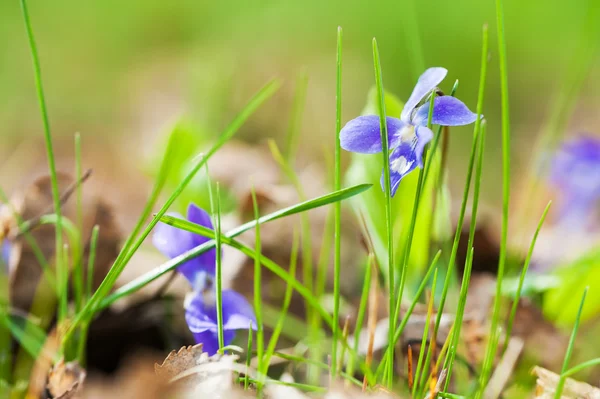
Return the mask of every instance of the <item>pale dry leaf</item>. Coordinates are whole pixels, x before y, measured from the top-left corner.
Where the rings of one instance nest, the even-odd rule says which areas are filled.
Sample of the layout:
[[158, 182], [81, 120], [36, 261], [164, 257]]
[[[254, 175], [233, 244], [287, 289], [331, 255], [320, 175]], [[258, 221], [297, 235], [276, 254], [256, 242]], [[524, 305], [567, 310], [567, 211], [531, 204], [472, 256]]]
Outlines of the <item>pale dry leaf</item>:
[[48, 383], [47, 387], [53, 399], [68, 399], [77, 397], [80, 390], [86, 377], [86, 371], [76, 362], [71, 362], [65, 363], [62, 359], [57, 363], [56, 363], [50, 372], [48, 378]]
[[161, 365], [155, 363], [154, 369], [156, 374], [160, 377], [169, 380], [207, 360], [208, 362], [208, 356], [206, 353], [203, 357], [202, 344], [198, 344], [191, 346], [183, 347], [176, 351], [171, 351]]
[[[556, 390], [556, 386], [559, 380], [559, 375], [541, 367], [537, 366], [531, 372], [537, 376], [537, 385], [535, 394], [535, 398], [548, 399], [554, 398]], [[561, 399], [600, 399], [600, 389], [591, 385], [568, 378], [567, 378], [561, 395]]]

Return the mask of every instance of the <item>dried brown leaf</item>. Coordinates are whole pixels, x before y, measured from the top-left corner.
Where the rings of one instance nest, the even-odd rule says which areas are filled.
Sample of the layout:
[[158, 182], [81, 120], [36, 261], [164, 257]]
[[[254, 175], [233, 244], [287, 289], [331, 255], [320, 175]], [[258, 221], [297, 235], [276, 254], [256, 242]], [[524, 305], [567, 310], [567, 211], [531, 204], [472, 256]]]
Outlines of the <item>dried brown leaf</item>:
[[50, 372], [48, 378], [48, 383], [47, 387], [53, 399], [68, 399], [77, 397], [84, 382], [86, 377], [86, 371], [76, 362], [71, 362], [65, 363], [62, 359], [57, 363], [56, 363]]
[[[554, 398], [557, 384], [560, 376], [542, 367], [536, 366], [532, 371], [533, 374], [537, 376], [537, 385], [535, 395], [536, 398], [549, 399]], [[561, 399], [600, 399], [600, 389], [591, 385], [568, 378], [567, 378], [561, 395]]]
[[[162, 378], [169, 380], [186, 371], [196, 366], [204, 361], [202, 358], [203, 351], [202, 350], [202, 344], [197, 344], [193, 346], [182, 347], [177, 351], [171, 351], [162, 364], [155, 364], [154, 368], [157, 375]], [[207, 355], [205, 355], [207, 360]]]

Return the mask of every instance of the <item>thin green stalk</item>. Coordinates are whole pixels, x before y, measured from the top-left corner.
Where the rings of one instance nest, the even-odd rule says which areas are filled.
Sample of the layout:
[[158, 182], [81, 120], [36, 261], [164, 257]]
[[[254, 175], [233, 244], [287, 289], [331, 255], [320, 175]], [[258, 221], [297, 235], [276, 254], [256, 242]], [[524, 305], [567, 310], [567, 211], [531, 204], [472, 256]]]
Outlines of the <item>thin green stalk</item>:
[[221, 224], [221, 205], [219, 183], [217, 183], [216, 190], [216, 202], [215, 227], [215, 238], [216, 260], [216, 273], [215, 277], [216, 283], [216, 302], [217, 324], [219, 348], [223, 348], [225, 346], [224, 341], [223, 319], [222, 296], [222, 263]]
[[[255, 223], [255, 253], [260, 255], [254, 258], [254, 308], [257, 326], [256, 339], [257, 354], [258, 364], [257, 369], [261, 370], [262, 369], [264, 349], [264, 329], [262, 317], [262, 303], [261, 282], [262, 284], [260, 259], [261, 251], [261, 236], [260, 223]], [[253, 186], [251, 192], [252, 196], [253, 206], [255, 220], [259, 220], [260, 217], [258, 204], [254, 187]]]
[[[12, 366], [11, 335], [9, 327], [2, 323], [0, 323], [0, 385], [4, 382], [10, 383], [11, 379]], [[8, 314], [9, 304], [9, 291], [8, 274], [4, 271], [8, 270], [2, 260], [0, 260], [0, 320], [6, 319], [10, 316]], [[0, 245], [4, 244], [1, 241]]]
[[[390, 179], [388, 137], [383, 82], [378, 47], [375, 37], [372, 42], [375, 77], [378, 97], [378, 108], [380, 120], [380, 131], [382, 146], [382, 161], [384, 176], [385, 209], [386, 217], [386, 227], [388, 258], [388, 281], [389, 303], [389, 312], [392, 313], [394, 308], [394, 298], [392, 294], [395, 290], [395, 279], [394, 275], [395, 271], [394, 259], [392, 206], [391, 201], [391, 183]], [[389, 342], [393, 342], [393, 336], [395, 329], [395, 322], [394, 317], [389, 317]], [[391, 376], [393, 373], [393, 362], [390, 360], [387, 374], [390, 378], [388, 381], [388, 387], [391, 388]], [[388, 359], [394, 359], [394, 345], [388, 345]]]
[[575, 342], [577, 332], [579, 328], [580, 320], [585, 300], [589, 287], [586, 287], [584, 290], [575, 322], [571, 335], [564, 359], [560, 377], [556, 387], [554, 399], [560, 399], [564, 386], [566, 379], [566, 375], [565, 375], [568, 370], [568, 365], [570, 361], [572, 354]]
[[[390, 310], [394, 328], [399, 317], [408, 266], [408, 261], [410, 257], [410, 254], [419, 207], [421, 194], [424, 184], [424, 170], [421, 168], [418, 173], [418, 177], [417, 188], [415, 192], [415, 196], [411, 218], [409, 226], [407, 239], [404, 247], [400, 272], [400, 277], [399, 286], [395, 308], [391, 308]], [[435, 94], [431, 94], [430, 100], [427, 127], [431, 129], [431, 123], [433, 114]], [[392, 374], [388, 374], [388, 378], [392, 378], [393, 372], [393, 364], [388, 368], [388, 372], [392, 371]], [[386, 359], [392, 363], [393, 363], [393, 356], [391, 356]], [[395, 288], [390, 294], [390, 297], [395, 292]], [[425, 159], [427, 154], [422, 154]], [[391, 379], [389, 383], [391, 384]]]
[[462, 279], [458, 305], [455, 317], [453, 333], [450, 346], [445, 361], [445, 367], [447, 370], [447, 375], [443, 390], [447, 390], [452, 375], [452, 371], [460, 337], [461, 330], [467, 298], [470, 281], [474, 248], [474, 240], [477, 223], [478, 205], [479, 201], [481, 184], [486, 135], [486, 124], [483, 120], [478, 145], [477, 162], [475, 174], [471, 219], [468, 242], [467, 244], [468, 252]]
[[66, 242], [63, 246], [63, 249], [61, 253], [61, 261], [56, 263], [58, 264], [57, 273], [58, 279], [60, 283], [60, 290], [58, 312], [58, 324], [61, 325], [67, 320], [68, 314], [68, 305], [69, 283], [69, 246]]
[[[79, 312], [81, 308], [84, 294], [83, 252], [84, 247], [83, 242], [77, 255], [77, 258], [73, 259], [73, 281], [75, 305], [75, 312]], [[76, 204], [76, 224], [81, 236], [83, 233], [83, 185], [80, 183], [77, 185], [75, 196]], [[81, 137], [79, 133], [75, 133], [74, 139], [75, 155], [75, 182], [82, 182], [82, 165], [81, 142]]]
[[[219, 137], [217, 141], [206, 154], [185, 177], [139, 237], [134, 241], [134, 235], [130, 236], [131, 245], [126, 249], [122, 250], [118, 258], [109, 271], [107, 275], [90, 300], [74, 319], [69, 330], [66, 335], [65, 339], [69, 338], [78, 324], [85, 318], [91, 318], [95, 312], [101, 309], [103, 301], [112, 289], [119, 276], [131, 258], [160, 219], [188, 185], [195, 175], [214, 153], [233, 137], [233, 136], [251, 115], [268, 99], [275, 93], [279, 86], [278, 81], [272, 81], [260, 89], [257, 93], [234, 119]], [[164, 183], [168, 170], [169, 159], [167, 154], [162, 165], [152, 198], [149, 202], [150, 209], [146, 208], [149, 212]], [[172, 150], [176, 144], [170, 140], [168, 148]]]
[[473, 135], [472, 144], [466, 178], [461, 205], [456, 227], [455, 234], [449, 259], [443, 288], [438, 307], [438, 312], [434, 329], [434, 336], [437, 336], [450, 284], [455, 266], [456, 258], [464, 221], [476, 156], [478, 139], [481, 129], [483, 105], [484, 102], [487, 71], [488, 47], [488, 26], [484, 25], [482, 31], [482, 46], [480, 75], [477, 106], [476, 109], [477, 117], [474, 128]]
[[28, 38], [33, 65], [36, 90], [43, 124], [45, 141], [49, 170], [54, 211], [57, 217], [57, 222], [55, 226], [55, 260], [57, 271], [60, 266], [61, 256], [63, 250], [62, 237], [61, 208], [59, 187], [58, 186], [57, 176], [50, 125], [43, 87], [42, 82], [42, 75], [38, 52], [31, 23], [26, 0], [21, 0], [21, 7]]
[[508, 226], [509, 210], [510, 188], [510, 124], [509, 101], [506, 42], [504, 27], [504, 21], [503, 0], [496, 0], [497, 30], [501, 88], [502, 139], [502, 170], [503, 190], [502, 223], [499, 260], [498, 265], [496, 291], [491, 322], [490, 336], [483, 368], [481, 374], [479, 388], [475, 396], [478, 399], [482, 397], [486, 385], [490, 374], [494, 356], [497, 348], [494, 343], [500, 321], [500, 312], [502, 297], [502, 286], [506, 261], [507, 251]]
[[[260, 374], [267, 375], [268, 370], [271, 358], [274, 352], [288, 312], [294, 287], [287, 281], [286, 290], [284, 296], [283, 304], [281, 309], [280, 316], [275, 327], [266, 349], [265, 357], [262, 365], [262, 369], [259, 369]], [[295, 276], [297, 263], [298, 245], [298, 236], [295, 230], [292, 245], [289, 272], [290, 276]]]
[[[435, 265], [436, 265], [442, 253], [440, 249], [434, 257], [418, 288], [408, 309], [402, 318], [402, 320], [399, 326], [395, 331], [393, 337], [392, 345], [395, 346], [399, 340], [419, 299], [423, 294], [432, 274], [436, 269]], [[376, 378], [380, 378], [385, 369], [385, 365], [388, 363], [387, 357], [390, 353], [386, 351], [383, 355], [383, 357], [375, 373]]]
[[286, 138], [287, 139], [285, 149], [285, 158], [288, 164], [294, 165], [297, 150], [301, 124], [306, 100], [308, 81], [308, 75], [305, 69], [299, 73], [296, 82], [296, 88], [288, 130]]
[[472, 267], [473, 259], [474, 249], [471, 245], [468, 250], [461, 286], [459, 304], [455, 318], [453, 332], [450, 345], [445, 360], [445, 368], [448, 370], [443, 390], [447, 390], [449, 384], [458, 346], [466, 302]]
[[[87, 279], [84, 294], [84, 299], [86, 303], [92, 295], [93, 289], [94, 273], [94, 269], [99, 233], [99, 226], [95, 225], [92, 230], [90, 241], [90, 247], [88, 255], [88, 260], [86, 274]], [[81, 323], [79, 342], [78, 357], [80, 364], [85, 365], [85, 354], [88, 330], [90, 322], [88, 320]]]
[[[368, 257], [364, 280], [361, 295], [355, 326], [354, 333], [353, 347], [356, 353], [358, 353], [360, 337], [367, 309], [372, 276], [372, 270], [374, 266], [375, 258], [373, 253], [370, 253]], [[353, 375], [355, 366], [353, 357], [350, 357], [346, 370], [348, 375]]]
[[[414, 375], [414, 379], [412, 389], [412, 397], [415, 398], [416, 389], [419, 384], [420, 375], [421, 371], [421, 367], [423, 367], [423, 372], [425, 375], [426, 366], [423, 365], [423, 357], [426, 350], [427, 344], [427, 339], [429, 336], [429, 332], [430, 322], [433, 310], [434, 296], [437, 280], [438, 270], [436, 267], [435, 269], [431, 291], [431, 296], [426, 317], [426, 321], [421, 343], [417, 365]], [[429, 344], [431, 346], [436, 339], [437, 338], [433, 336]]]
[[505, 334], [507, 338], [502, 352], [506, 351], [511, 333], [519, 302], [524, 282], [530, 263], [535, 245], [540, 231], [552, 203], [552, 201], [549, 201], [540, 219], [529, 248], [529, 250], [520, 276], [518, 285], [509, 317], [507, 323]]
[[248, 340], [246, 358], [246, 373], [244, 381], [244, 389], [247, 390], [249, 386], [249, 374], [251, 358], [252, 348], [253, 334], [252, 325], [250, 325], [248, 329]]
[[92, 231], [90, 242], [90, 248], [88, 256], [87, 275], [86, 301], [91, 297], [93, 292], [94, 270], [98, 239], [99, 235], [99, 225], [95, 225]]
[[587, 368], [596, 366], [600, 365], [600, 358], [596, 358], [591, 360], [590, 360], [573, 367], [570, 369], [560, 374], [566, 378], [571, 376]]
[[[279, 352], [274, 352], [272, 356], [288, 360], [297, 363], [305, 363], [319, 368], [322, 370], [330, 371], [330, 365], [325, 363], [313, 360], [304, 356], [296, 356], [285, 353]], [[340, 374], [346, 381], [350, 382], [359, 387], [362, 387], [362, 382], [353, 377], [350, 373], [346, 372], [340, 372]]]
[[[325, 292], [327, 280], [327, 275], [329, 268], [329, 261], [331, 257], [332, 242], [334, 238], [334, 213], [329, 208], [328, 210], [322, 237], [321, 248], [317, 265], [317, 273], [314, 292], [316, 298], [322, 298]], [[320, 315], [316, 312], [312, 312], [312, 317], [310, 321], [309, 331], [316, 337], [323, 337], [322, 322]], [[321, 359], [323, 355], [324, 349], [321, 345], [313, 345], [310, 353], [313, 360]], [[318, 384], [319, 380], [318, 370], [309, 367], [307, 380], [311, 383]], [[317, 342], [313, 337], [310, 342]], [[327, 173], [333, 175], [334, 173]]]
[[[339, 337], [339, 311], [341, 292], [340, 284], [341, 274], [341, 202], [334, 203], [334, 281], [333, 340], [331, 358], [331, 375], [335, 378], [337, 375], [337, 340]], [[342, 28], [338, 26], [337, 35], [336, 77], [336, 111], [335, 140], [334, 177], [334, 190], [338, 192], [341, 188], [341, 153], [340, 138], [342, 111]]]
[[[240, 226], [226, 233], [224, 236], [230, 238], [235, 237], [255, 227], [255, 223], [264, 223], [306, 211], [323, 206], [352, 197], [370, 188], [372, 184], [361, 184], [328, 194], [288, 207], [264, 216], [257, 221], [251, 221]], [[216, 245], [213, 239], [180, 255], [164, 263], [160, 266], [148, 272], [119, 288], [113, 293], [102, 300], [98, 309], [106, 308], [119, 299], [131, 294], [165, 274], [173, 270], [181, 264], [210, 250]]]

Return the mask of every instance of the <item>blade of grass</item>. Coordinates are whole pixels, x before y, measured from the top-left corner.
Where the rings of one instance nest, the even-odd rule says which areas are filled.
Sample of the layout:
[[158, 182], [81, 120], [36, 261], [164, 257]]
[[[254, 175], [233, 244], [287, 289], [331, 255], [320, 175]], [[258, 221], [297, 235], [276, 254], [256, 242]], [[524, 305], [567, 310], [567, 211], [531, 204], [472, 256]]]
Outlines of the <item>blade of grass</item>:
[[216, 282], [216, 301], [217, 327], [219, 348], [223, 348], [225, 346], [224, 339], [222, 297], [222, 262], [221, 225], [221, 207], [219, 183], [217, 181], [216, 190], [216, 211], [214, 225], [215, 223], [215, 238], [216, 260], [216, 274], [215, 278]]
[[[292, 215], [349, 198], [362, 192], [370, 188], [371, 184], [364, 184], [355, 186], [331, 193], [285, 208], [262, 217], [257, 221], [251, 221], [240, 226], [224, 235], [229, 238], [235, 237], [255, 227], [256, 223], [263, 224], [267, 222], [279, 219], [283, 217]], [[112, 294], [106, 297], [100, 304], [100, 308], [105, 308], [117, 300], [134, 292], [185, 262], [215, 247], [214, 241], [210, 241], [166, 262], [162, 265], [150, 271], [119, 288]]]
[[[418, 212], [421, 194], [424, 184], [424, 170], [421, 168], [418, 173], [418, 177], [417, 188], [415, 192], [415, 198], [409, 226], [407, 239], [403, 251], [402, 261], [400, 271], [400, 277], [399, 286], [395, 308], [389, 308], [392, 315], [393, 325], [394, 330], [399, 316], [405, 284], [409, 258], [412, 245]], [[431, 94], [430, 100], [427, 127], [431, 129], [431, 124], [434, 106], [433, 107], [435, 95]], [[391, 387], [393, 372], [393, 347], [392, 350], [392, 354], [387, 359], [391, 364], [388, 369], [388, 383]], [[395, 286], [390, 295], [395, 292]], [[426, 158], [426, 154], [423, 154], [423, 158]]]
[[486, 135], [486, 124], [484, 120], [481, 126], [481, 130], [478, 144], [477, 163], [475, 174], [470, 227], [467, 247], [469, 252], [465, 264], [459, 297], [459, 301], [454, 322], [455, 327], [453, 333], [447, 357], [446, 356], [444, 367], [447, 371], [446, 379], [444, 384], [443, 391], [447, 390], [452, 376], [453, 366], [457, 351], [467, 298], [471, 272], [474, 248], [474, 240], [477, 224], [478, 207], [480, 192]]
[[480, 77], [476, 112], [477, 116], [475, 123], [473, 134], [472, 144], [467, 171], [462, 200], [456, 227], [455, 234], [449, 259], [443, 288], [438, 307], [438, 312], [433, 335], [437, 336], [450, 284], [453, 274], [461, 235], [464, 221], [474, 167], [477, 149], [477, 143], [481, 129], [483, 105], [485, 94], [485, 88], [487, 72], [488, 48], [488, 26], [484, 25], [482, 31], [482, 47]]
[[[368, 305], [369, 291], [371, 286], [372, 272], [374, 266], [375, 258], [373, 253], [370, 253], [367, 260], [367, 265], [365, 273], [359, 306], [357, 313], [356, 324], [355, 323], [353, 346], [355, 352], [358, 353], [360, 337]], [[355, 365], [353, 357], [350, 357], [346, 370], [348, 375], [353, 375]]]
[[[158, 221], [189, 183], [202, 166], [207, 162], [209, 158], [231, 138], [254, 112], [268, 99], [275, 93], [279, 86], [279, 82], [275, 80], [270, 82], [258, 91], [238, 115], [234, 119], [219, 137], [217, 141], [207, 153], [185, 177], [139, 237], [134, 241], [135, 233], [130, 238], [131, 244], [123, 250], [90, 300], [73, 321], [70, 331], [72, 333], [73, 329], [82, 319], [91, 317], [94, 313], [102, 308], [102, 302], [109, 293], [124, 268]], [[164, 184], [169, 171], [169, 157], [177, 143], [173, 134], [167, 149], [153, 193], [144, 212], [149, 214]], [[143, 225], [144, 217], [140, 219], [139, 226]]]
[[[3, 323], [0, 323], [0, 385], [3, 382], [10, 382], [12, 369], [11, 333], [9, 327]], [[0, 319], [8, 318], [9, 300], [9, 282], [6, 266], [0, 258]], [[1, 246], [4, 243], [0, 243]]]
[[532, 240], [529, 249], [519, 280], [518, 286], [516, 291], [515, 296], [506, 327], [506, 336], [507, 338], [502, 352], [505, 352], [509, 341], [520, 298], [523, 285], [530, 263], [537, 239], [542, 226], [553, 201], [549, 201], [540, 219]]
[[[412, 397], [415, 399], [416, 389], [419, 384], [419, 379], [421, 372], [421, 367], [425, 367], [423, 363], [423, 359], [426, 349], [427, 345], [427, 341], [433, 310], [434, 300], [433, 296], [436, 291], [435, 291], [437, 280], [438, 270], [436, 267], [435, 270], [433, 280], [427, 313], [426, 323], [423, 334], [417, 362], [417, 366], [415, 371], [414, 380], [411, 389], [412, 393]], [[433, 341], [437, 338], [433, 336], [430, 341], [430, 345], [433, 345]]]
[[560, 399], [564, 386], [566, 379], [565, 373], [568, 371], [568, 365], [570, 361], [572, 354], [575, 342], [577, 332], [579, 328], [580, 320], [583, 308], [589, 287], [586, 287], [584, 290], [575, 322], [567, 348], [562, 368], [560, 377], [556, 387], [554, 399]]
[[579, 364], [566, 371], [560, 374], [566, 378], [571, 376], [587, 368], [592, 367], [599, 365], [600, 365], [600, 358], [596, 358]]
[[253, 332], [251, 324], [248, 329], [248, 341], [246, 357], [246, 375], [244, 381], [244, 390], [248, 390], [249, 386], [249, 375], [251, 358], [253, 338]]
[[298, 142], [301, 124], [306, 100], [308, 81], [308, 74], [304, 68], [299, 74], [296, 80], [296, 88], [292, 106], [292, 110], [287, 135], [286, 134], [285, 159], [289, 165], [294, 165], [296, 154], [298, 147]]
[[[79, 250], [77, 254], [77, 258], [73, 259], [73, 273], [75, 308], [75, 312], [79, 312], [81, 308], [84, 295], [84, 284], [83, 261], [83, 257], [84, 245], [82, 240]], [[76, 219], [75, 223], [81, 236], [83, 233], [83, 184], [78, 184], [76, 190], [75, 196], [76, 202]], [[75, 133], [74, 139], [75, 157], [75, 178], [78, 183], [82, 180], [82, 165], [81, 142], [81, 137], [79, 133]]]
[[[332, 366], [331, 375], [337, 377], [337, 339], [339, 336], [339, 315], [340, 299], [341, 295], [340, 290], [341, 268], [341, 202], [334, 203], [334, 301], [333, 318], [334, 322], [333, 329], [333, 338], [331, 358], [331, 364]], [[334, 176], [334, 190], [338, 192], [341, 188], [341, 156], [340, 133], [341, 129], [342, 105], [342, 44], [343, 32], [341, 27], [338, 27], [337, 34], [336, 71], [336, 114], [335, 137]]]
[[[256, 343], [258, 364], [257, 369], [262, 370], [263, 365], [264, 343], [264, 329], [262, 317], [262, 301], [261, 282], [262, 284], [260, 259], [258, 256], [254, 258], [254, 308], [257, 326], [256, 339]], [[255, 223], [255, 253], [261, 256], [261, 234], [260, 223]], [[252, 196], [254, 216], [256, 221], [260, 219], [259, 209], [254, 186], [252, 186], [251, 194]]]
[[[278, 322], [275, 327], [266, 349], [265, 356], [262, 363], [263, 368], [258, 371], [262, 375], [267, 375], [269, 367], [270, 360], [274, 352], [288, 312], [294, 287], [288, 282], [287, 283], [284, 298]], [[298, 235], [294, 229], [294, 235], [292, 245], [289, 272], [290, 276], [295, 276], [296, 271], [298, 248]]]
[[61, 205], [54, 154], [50, 124], [42, 82], [42, 75], [40, 62], [33, 30], [31, 23], [27, 4], [26, 0], [21, 0], [21, 7], [26, 30], [28, 38], [34, 73], [36, 91], [43, 125], [45, 144], [49, 170], [54, 211], [57, 217], [57, 222], [55, 226], [55, 262], [58, 271], [60, 265], [63, 245], [62, 240]]
[[[328, 364], [310, 359], [303, 356], [296, 356], [285, 353], [279, 352], [274, 352], [272, 357], [277, 357], [297, 363], [304, 363], [312, 365], [329, 372], [330, 370], [330, 365]], [[362, 382], [353, 377], [347, 373], [341, 372], [340, 375], [347, 381], [359, 387], [362, 387]]]
[[478, 389], [475, 395], [475, 399], [481, 399], [490, 374], [497, 343], [495, 338], [498, 333], [498, 327], [500, 320], [500, 311], [502, 296], [502, 286], [507, 253], [508, 224], [510, 191], [510, 124], [508, 79], [506, 45], [503, 4], [503, 0], [496, 0], [497, 30], [501, 88], [502, 141], [502, 178], [503, 184], [502, 207], [502, 223], [499, 260], [498, 265], [496, 291], [491, 322], [490, 335], [485, 356]]
[[[23, 318], [20, 322], [15, 321], [16, 316], [9, 315], [3, 312], [0, 312], [0, 324], [9, 330], [20, 345], [33, 359], [37, 359], [40, 355], [44, 346], [46, 339], [46, 332], [41, 328], [32, 320]], [[55, 359], [58, 354], [51, 356]]]
[[[84, 298], [86, 302], [91, 298], [93, 291], [94, 269], [99, 231], [99, 226], [95, 225], [92, 230], [90, 242], [90, 250], [89, 248], [86, 276], [87, 277], [85, 290], [84, 294]], [[87, 320], [81, 323], [79, 342], [78, 357], [80, 365], [85, 365], [86, 360], [85, 355], [87, 336], [90, 322]]]
[[[431, 276], [436, 269], [436, 265], [441, 255], [441, 250], [439, 250], [434, 257], [418, 288], [410, 305], [403, 317], [399, 327], [395, 330], [392, 343], [395, 346], [399, 340], [419, 299], [423, 294]], [[378, 380], [381, 377], [387, 363], [387, 357], [390, 353], [386, 351], [383, 355], [383, 357], [376, 371], [375, 375]]]
[[[372, 42], [375, 78], [378, 100], [378, 109], [380, 121], [380, 131], [382, 146], [382, 161], [384, 176], [384, 182], [386, 225], [387, 244], [388, 256], [388, 281], [389, 303], [389, 311], [391, 315], [394, 308], [395, 276], [394, 254], [393, 241], [393, 225], [391, 195], [391, 186], [389, 164], [388, 132], [387, 129], [385, 103], [383, 82], [378, 48], [376, 39], [374, 37]], [[395, 322], [394, 317], [389, 317], [389, 329], [388, 342], [393, 342], [393, 336], [395, 328]], [[393, 363], [390, 360], [387, 374], [390, 378], [387, 385], [391, 389], [391, 376], [393, 373]], [[393, 359], [394, 345], [388, 345], [388, 359]]]

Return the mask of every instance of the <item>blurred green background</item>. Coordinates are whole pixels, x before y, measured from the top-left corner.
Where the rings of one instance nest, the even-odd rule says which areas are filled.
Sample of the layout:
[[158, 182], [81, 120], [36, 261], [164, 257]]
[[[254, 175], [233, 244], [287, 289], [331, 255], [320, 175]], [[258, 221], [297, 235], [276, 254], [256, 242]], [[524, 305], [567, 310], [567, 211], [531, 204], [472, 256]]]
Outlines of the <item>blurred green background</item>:
[[[344, 122], [359, 114], [373, 81], [371, 39], [378, 37], [386, 89], [406, 100], [422, 67], [445, 66], [450, 72], [442, 88], [449, 90], [455, 78], [460, 80], [458, 96], [475, 110], [480, 63], [481, 33], [483, 23], [490, 25], [490, 60], [487, 99], [484, 112], [489, 122], [486, 174], [499, 184], [490, 184], [483, 197], [494, 202], [500, 197], [499, 82], [494, 1], [471, 0], [416, 2], [390, 1], [239, 1], [231, 2], [134, 0], [120, 1], [30, 0], [29, 5], [42, 63], [47, 98], [54, 135], [70, 137], [76, 131], [82, 132], [84, 143], [95, 136], [117, 148], [135, 148], [137, 153], [128, 152], [127, 157], [141, 157], [156, 143], [154, 135], [183, 113], [206, 131], [215, 133], [229, 121], [255, 90], [274, 75], [284, 78], [284, 90], [240, 132], [243, 138], [254, 141], [285, 133], [297, 74], [305, 68], [310, 78], [302, 131], [301, 156], [309, 160], [321, 159], [323, 146], [333, 145], [335, 98], [335, 46], [337, 25], [344, 28], [343, 116]], [[600, 7], [598, 0], [565, 2], [556, 0], [505, 1], [513, 138], [513, 159], [517, 170], [530, 155], [532, 139], [538, 134], [547, 118], [570, 59], [583, 36], [582, 22], [590, 7]], [[41, 137], [41, 125], [37, 108], [30, 57], [18, 0], [0, 1], [0, 157], [7, 158], [18, 143], [30, 136]], [[600, 102], [598, 57], [580, 96], [575, 117], [570, 121], [568, 132], [598, 131]], [[452, 162], [464, 164], [465, 154], [470, 150], [470, 127], [455, 130], [451, 144]], [[451, 188], [462, 187], [464, 167], [452, 168]], [[413, 50], [422, 47], [422, 60]]]

